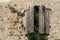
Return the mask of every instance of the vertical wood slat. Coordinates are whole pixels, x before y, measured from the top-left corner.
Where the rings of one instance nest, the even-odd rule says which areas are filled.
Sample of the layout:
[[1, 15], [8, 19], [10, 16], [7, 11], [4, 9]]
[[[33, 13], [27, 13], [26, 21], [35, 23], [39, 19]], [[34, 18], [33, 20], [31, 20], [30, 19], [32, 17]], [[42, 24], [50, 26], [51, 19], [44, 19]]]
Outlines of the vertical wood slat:
[[32, 32], [34, 31], [34, 6], [32, 4], [30, 7], [29, 16], [30, 17], [29, 21], [30, 19], [29, 24], [29, 31]]
[[25, 25], [26, 28], [26, 34], [28, 34], [28, 29], [29, 23], [28, 25], [29, 21], [28, 18], [29, 20], [29, 10], [25, 12], [25, 21], [26, 19], [24, 27]]
[[29, 10], [25, 13], [26, 15], [26, 23], [27, 31], [31, 33], [32, 32], [34, 31], [34, 6], [31, 5]]
[[44, 34], [44, 15], [42, 10], [42, 6], [40, 6], [39, 11], [39, 32], [40, 34]]
[[50, 32], [50, 18], [49, 13], [50, 15], [49, 10], [45, 10], [45, 18], [46, 30], [46, 34], [49, 34]]
[[39, 10], [40, 8], [39, 13], [39, 33], [41, 34], [45, 34], [43, 33], [49, 34], [50, 32], [50, 18], [49, 13], [50, 15], [50, 9], [45, 7], [45, 13], [42, 8], [44, 6], [40, 6]]

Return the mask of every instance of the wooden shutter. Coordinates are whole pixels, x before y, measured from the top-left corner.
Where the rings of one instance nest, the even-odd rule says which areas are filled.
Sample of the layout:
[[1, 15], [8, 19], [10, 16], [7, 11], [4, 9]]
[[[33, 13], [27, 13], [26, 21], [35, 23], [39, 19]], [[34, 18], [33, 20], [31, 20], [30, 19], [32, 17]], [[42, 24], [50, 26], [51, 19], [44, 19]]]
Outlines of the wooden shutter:
[[50, 14], [49, 16], [50, 12], [50, 9], [48, 7], [45, 11], [45, 19], [44, 19], [45, 21], [46, 33], [47, 34], [51, 33], [50, 32]]
[[[50, 30], [50, 18], [49, 13], [50, 15], [50, 9], [45, 7], [45, 5], [43, 9], [43, 6], [40, 6], [39, 9], [39, 33], [41, 34], [45, 34], [43, 33], [49, 34]], [[31, 5], [28, 11], [25, 12], [26, 20], [26, 22], [27, 32], [31, 32], [29, 33], [34, 32], [34, 6]]]
[[28, 11], [25, 12], [26, 19], [26, 23], [27, 31], [31, 33], [32, 32], [34, 31], [34, 6], [31, 5]]
[[39, 9], [39, 32], [40, 34], [44, 34], [44, 15], [42, 10], [42, 6], [40, 6]]
[[[49, 13], [50, 15], [50, 9], [45, 7], [46, 6], [40, 6], [39, 11], [39, 33], [41, 34], [45, 34], [43, 33], [49, 34], [50, 30], [50, 18]], [[43, 7], [44, 7], [44, 8], [43, 9]]]

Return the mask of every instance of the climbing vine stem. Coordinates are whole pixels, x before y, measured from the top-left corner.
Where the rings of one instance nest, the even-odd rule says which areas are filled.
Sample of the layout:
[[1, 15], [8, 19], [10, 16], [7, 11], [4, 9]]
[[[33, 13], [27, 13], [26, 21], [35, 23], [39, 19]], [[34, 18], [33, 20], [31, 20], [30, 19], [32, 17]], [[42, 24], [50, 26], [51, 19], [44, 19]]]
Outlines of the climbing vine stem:
[[[19, 30], [20, 28], [24, 28], [24, 25], [22, 19], [24, 17], [24, 13], [25, 11], [23, 13], [19, 11], [10, 5], [8, 6], [12, 13], [17, 13], [17, 20], [18, 22], [21, 26], [19, 27]], [[18, 35], [18, 37], [19, 39], [22, 39], [20, 38], [20, 35]], [[23, 33], [20, 31], [19, 34]], [[19, 22], [19, 19], [21, 19]], [[20, 21], [21, 21], [21, 22]]]

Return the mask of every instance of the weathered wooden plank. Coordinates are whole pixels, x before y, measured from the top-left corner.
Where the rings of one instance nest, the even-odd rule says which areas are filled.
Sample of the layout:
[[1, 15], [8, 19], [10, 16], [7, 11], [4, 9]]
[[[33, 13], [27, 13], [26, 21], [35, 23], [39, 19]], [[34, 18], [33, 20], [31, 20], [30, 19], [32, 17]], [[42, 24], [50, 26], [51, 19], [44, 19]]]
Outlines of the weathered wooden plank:
[[46, 34], [49, 34], [50, 32], [50, 18], [49, 13], [50, 11], [49, 10], [45, 10], [45, 24], [46, 30]]
[[26, 11], [25, 13], [24, 22], [23, 20], [24, 24], [24, 25], [26, 32], [27, 35], [28, 33], [28, 32], [29, 20], [28, 21], [29, 17], [29, 11]]
[[34, 6], [32, 5], [30, 6], [29, 15], [30, 19], [29, 20], [29, 31], [32, 32], [34, 31]]
[[30, 33], [34, 31], [34, 6], [30, 6], [30, 10], [29, 10], [25, 13], [26, 15], [26, 26], [29, 33], [30, 31]]
[[44, 34], [44, 15], [42, 10], [42, 6], [40, 6], [39, 11], [39, 32], [40, 34]]

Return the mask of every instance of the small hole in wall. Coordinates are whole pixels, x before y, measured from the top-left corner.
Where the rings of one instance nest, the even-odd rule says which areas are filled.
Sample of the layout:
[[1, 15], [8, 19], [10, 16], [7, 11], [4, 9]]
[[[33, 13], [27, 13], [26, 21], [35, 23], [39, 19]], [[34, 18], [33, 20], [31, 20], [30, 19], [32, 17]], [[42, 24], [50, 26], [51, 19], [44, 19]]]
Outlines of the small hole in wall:
[[17, 4], [14, 4], [14, 6], [17, 6]]
[[22, 33], [22, 31], [19, 32]]
[[25, 31], [25, 26], [24, 29]]
[[20, 37], [19, 39], [21, 39]]
[[4, 7], [7, 8], [7, 6]]
[[7, 5], [10, 6], [10, 4]]

